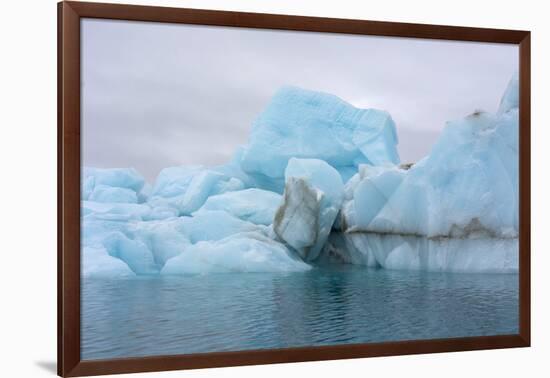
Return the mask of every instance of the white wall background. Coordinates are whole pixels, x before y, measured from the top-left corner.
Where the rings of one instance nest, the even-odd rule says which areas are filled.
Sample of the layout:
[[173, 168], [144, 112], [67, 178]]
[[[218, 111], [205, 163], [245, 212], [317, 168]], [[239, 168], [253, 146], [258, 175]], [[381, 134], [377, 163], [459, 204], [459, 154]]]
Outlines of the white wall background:
[[[2, 50], [0, 81], [2, 100], [0, 123], [2, 134], [0, 138], [0, 218], [2, 222], [0, 272], [1, 285], [0, 338], [2, 356], [0, 366], [0, 377], [51, 377], [55, 368], [56, 352], [56, 0], [34, 0], [5, 2], [2, 6], [0, 39]], [[545, 2], [537, 0], [509, 1], [505, 0], [415, 1], [401, 0], [365, 1], [343, 0], [334, 1], [278, 0], [249, 1], [243, 0], [189, 0], [185, 1], [127, 0], [134, 3], [185, 7], [378, 20], [524, 29], [532, 30], [533, 69], [532, 92], [532, 148], [533, 188], [532, 225], [533, 285], [532, 348], [495, 351], [470, 352], [326, 362], [274, 365], [134, 375], [141, 377], [186, 377], [195, 378], [213, 376], [249, 378], [290, 376], [353, 377], [377, 376], [468, 377], [490, 377], [547, 376], [550, 351], [550, 296], [546, 291], [550, 286], [550, 243], [547, 239], [545, 212], [550, 212], [548, 193], [550, 189], [546, 163], [550, 156], [550, 150], [545, 144], [550, 141], [549, 95], [547, 89], [550, 85], [550, 26]]]

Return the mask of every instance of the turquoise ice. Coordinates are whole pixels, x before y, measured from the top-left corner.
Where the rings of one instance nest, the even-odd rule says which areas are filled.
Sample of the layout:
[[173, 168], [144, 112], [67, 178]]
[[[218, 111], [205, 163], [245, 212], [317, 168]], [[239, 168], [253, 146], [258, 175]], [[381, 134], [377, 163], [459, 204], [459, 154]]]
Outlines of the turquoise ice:
[[318, 263], [344, 263], [391, 269], [466, 272], [516, 272], [518, 268], [518, 160], [519, 82], [516, 74], [510, 82], [495, 113], [477, 111], [461, 119], [449, 122], [428, 156], [410, 166], [401, 165], [396, 147], [398, 142], [395, 124], [387, 112], [374, 109], [358, 109], [333, 95], [292, 87], [281, 88], [254, 122], [248, 142], [236, 150], [232, 160], [221, 166], [213, 167], [194, 166], [167, 167], [150, 184], [133, 168], [84, 168], [82, 178], [82, 274], [86, 277], [109, 277], [133, 275], [175, 275], [232, 272], [282, 272], [303, 271]]
[[347, 184], [346, 192], [353, 192], [352, 198], [344, 204], [341, 221], [346, 248], [332, 248], [333, 255], [341, 252], [343, 260], [353, 260], [353, 256], [364, 255], [362, 260], [372, 261], [373, 255], [379, 266], [395, 269], [413, 269], [439, 271], [489, 272], [516, 272], [518, 267], [518, 117], [518, 81], [516, 76], [511, 81], [502, 99], [498, 112], [494, 114], [477, 111], [463, 119], [449, 122], [429, 155], [408, 170], [392, 167], [367, 168], [371, 174], [359, 173]]
[[241, 165], [243, 170], [255, 179], [257, 186], [279, 192], [283, 192], [286, 166], [291, 158], [312, 158], [322, 160], [338, 170], [345, 181], [355, 173], [359, 164], [369, 164], [376, 165], [388, 162], [399, 163], [399, 157], [396, 148], [398, 141], [394, 122], [387, 112], [374, 109], [357, 109], [334, 95], [291, 87], [284, 87], [277, 92], [267, 107], [254, 122], [248, 143], [241, 154]]

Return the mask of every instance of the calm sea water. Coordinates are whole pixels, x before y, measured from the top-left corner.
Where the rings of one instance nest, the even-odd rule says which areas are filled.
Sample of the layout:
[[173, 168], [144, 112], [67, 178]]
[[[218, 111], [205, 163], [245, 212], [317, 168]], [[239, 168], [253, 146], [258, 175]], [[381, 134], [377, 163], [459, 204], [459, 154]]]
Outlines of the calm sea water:
[[306, 273], [251, 274], [235, 273], [180, 277], [153, 277], [111, 280], [85, 280], [82, 287], [82, 359], [93, 359], [222, 351], [388, 341], [507, 334], [518, 333], [518, 275], [405, 272], [369, 269], [360, 266], [334, 266], [318, 267]]

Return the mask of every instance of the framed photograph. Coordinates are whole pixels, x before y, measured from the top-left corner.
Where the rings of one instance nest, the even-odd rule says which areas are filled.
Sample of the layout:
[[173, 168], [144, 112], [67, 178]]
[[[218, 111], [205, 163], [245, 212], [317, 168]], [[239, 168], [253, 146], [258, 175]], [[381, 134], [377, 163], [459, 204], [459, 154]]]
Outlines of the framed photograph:
[[61, 2], [58, 6], [58, 142], [58, 375], [77, 376], [530, 346], [530, 32], [522, 31], [79, 2]]

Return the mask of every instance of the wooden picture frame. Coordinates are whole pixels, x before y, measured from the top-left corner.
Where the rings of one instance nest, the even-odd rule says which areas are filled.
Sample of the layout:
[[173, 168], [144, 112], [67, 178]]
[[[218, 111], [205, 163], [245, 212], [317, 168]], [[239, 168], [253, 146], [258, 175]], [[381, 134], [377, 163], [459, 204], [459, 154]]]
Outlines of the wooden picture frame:
[[[530, 346], [530, 32], [524, 31], [339, 19], [188, 9], [79, 2], [60, 2], [58, 6], [58, 375], [63, 376], [76, 376], [110, 374], [260, 364], [339, 359], [516, 347]], [[80, 302], [80, 176], [81, 169], [80, 118], [80, 22], [81, 18], [93, 18], [171, 23], [336, 33], [514, 44], [519, 46], [520, 85], [519, 186], [520, 207], [519, 244], [519, 334], [428, 340], [328, 346], [164, 356], [87, 361], [81, 359], [80, 334], [81, 315]]]

